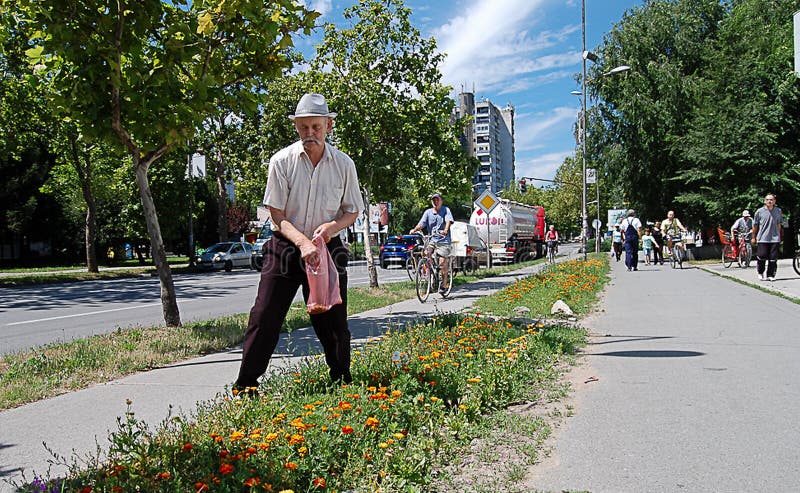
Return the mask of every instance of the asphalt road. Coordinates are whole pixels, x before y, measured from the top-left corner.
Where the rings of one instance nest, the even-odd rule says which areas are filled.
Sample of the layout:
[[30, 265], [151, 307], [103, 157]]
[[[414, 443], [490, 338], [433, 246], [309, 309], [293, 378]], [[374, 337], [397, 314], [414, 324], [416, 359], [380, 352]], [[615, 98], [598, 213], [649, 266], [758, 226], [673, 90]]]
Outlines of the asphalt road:
[[[0, 355], [59, 341], [65, 341], [111, 332], [118, 328], [141, 327], [163, 324], [163, 316], [158, 278], [149, 276], [135, 278], [42, 285], [26, 287], [0, 288]], [[255, 299], [259, 273], [249, 270], [235, 270], [173, 275], [182, 322], [187, 322], [249, 312]], [[349, 287], [370, 284], [366, 265], [349, 266]], [[386, 270], [378, 268], [379, 282], [395, 282], [409, 279], [403, 269], [391, 268]], [[302, 299], [299, 289], [296, 300]]]

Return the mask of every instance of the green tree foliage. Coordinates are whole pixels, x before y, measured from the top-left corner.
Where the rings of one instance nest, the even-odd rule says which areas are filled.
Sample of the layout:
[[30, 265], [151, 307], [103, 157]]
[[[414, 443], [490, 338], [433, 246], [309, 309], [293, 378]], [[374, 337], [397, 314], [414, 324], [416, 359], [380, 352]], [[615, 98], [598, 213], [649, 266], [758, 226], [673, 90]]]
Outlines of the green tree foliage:
[[317, 14], [286, 0], [266, 2], [255, 0], [147, 1], [107, 3], [97, 0], [24, 0], [15, 4], [20, 10], [19, 20], [32, 30], [31, 46], [27, 51], [38, 75], [46, 79], [52, 87], [54, 108], [78, 122], [84, 134], [122, 146], [131, 157], [155, 262], [160, 278], [165, 321], [169, 325], [180, 325], [180, 318], [148, 175], [149, 167], [165, 154], [191, 137], [197, 127], [223, 103], [225, 108], [254, 108], [256, 104], [255, 90], [263, 79], [280, 75], [282, 69], [290, 64], [286, 52], [292, 43], [291, 34], [299, 30], [308, 33]]
[[[792, 70], [792, 13], [800, 7], [796, 0], [654, 0], [630, 11], [606, 36], [599, 50], [604, 61], [593, 70], [592, 90], [600, 96], [599, 108], [590, 124], [589, 154], [591, 161], [601, 162], [618, 183], [617, 193], [644, 218], [662, 218], [668, 209], [675, 209], [681, 217], [697, 226], [729, 225], [743, 208], [758, 208], [765, 192], [777, 193], [784, 210], [796, 211], [800, 189], [800, 83]], [[602, 73], [623, 62], [633, 69], [623, 77], [599, 77]]]
[[[434, 39], [424, 39], [410, 21], [411, 11], [398, 0], [362, 0], [344, 11], [344, 19], [351, 24], [346, 29], [327, 24], [323, 41], [319, 46], [311, 67], [323, 74], [322, 84], [332, 106], [338, 113], [333, 137], [338, 146], [352, 157], [356, 164], [367, 202], [390, 201], [401, 194], [416, 193], [421, 205], [433, 190], [455, 194], [468, 194], [473, 164], [462, 151], [457, 137], [462, 128], [451, 118], [454, 102], [449, 96], [450, 88], [442, 85], [438, 66], [443, 56], [437, 53]], [[368, 255], [371, 285], [377, 286], [377, 275]], [[410, 188], [400, 188], [410, 183]]]

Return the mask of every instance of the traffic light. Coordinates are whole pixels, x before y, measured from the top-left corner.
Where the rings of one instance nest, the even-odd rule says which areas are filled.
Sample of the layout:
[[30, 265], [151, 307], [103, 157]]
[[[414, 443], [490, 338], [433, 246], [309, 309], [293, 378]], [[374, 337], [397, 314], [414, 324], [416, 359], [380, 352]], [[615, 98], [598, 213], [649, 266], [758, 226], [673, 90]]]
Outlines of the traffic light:
[[525, 179], [521, 179], [519, 182], [520, 188], [520, 192], [524, 194], [525, 193], [527, 192], [527, 188], [526, 181]]

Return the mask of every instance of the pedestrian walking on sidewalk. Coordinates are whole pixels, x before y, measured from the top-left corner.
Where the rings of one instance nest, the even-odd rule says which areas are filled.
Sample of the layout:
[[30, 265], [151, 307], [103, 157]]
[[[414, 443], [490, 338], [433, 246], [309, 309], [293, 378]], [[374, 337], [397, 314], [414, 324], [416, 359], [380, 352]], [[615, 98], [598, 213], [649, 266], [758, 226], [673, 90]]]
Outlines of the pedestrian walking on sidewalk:
[[640, 220], [635, 217], [635, 212], [632, 208], [627, 211], [627, 217], [621, 222], [620, 227], [623, 234], [624, 248], [626, 253], [625, 262], [628, 271], [638, 271], [638, 259], [639, 241], [642, 225]]
[[777, 270], [777, 262], [779, 246], [783, 236], [783, 217], [781, 209], [776, 206], [776, 198], [774, 194], [766, 194], [764, 201], [765, 205], [757, 210], [753, 216], [752, 243], [757, 245], [757, 271], [759, 280], [765, 280], [774, 281]]
[[309, 286], [304, 264], [317, 265], [321, 260], [311, 239], [318, 236], [323, 238], [338, 270], [340, 294], [343, 301], [324, 313], [310, 315], [311, 323], [324, 351], [332, 381], [350, 382], [351, 337], [347, 320], [347, 252], [338, 233], [353, 223], [364, 208], [355, 166], [351, 158], [326, 142], [326, 135], [331, 131], [336, 113], [330, 112], [324, 97], [319, 94], [304, 94], [298, 103], [292, 119], [300, 140], [276, 153], [270, 159], [267, 185], [263, 202], [269, 209], [273, 235], [264, 248], [264, 259], [256, 300], [250, 312], [239, 373], [234, 388], [239, 391], [254, 392], [278, 343], [280, 331], [297, 289], [302, 286], [303, 297], [308, 300]]
[[656, 243], [660, 247], [653, 249], [653, 263], [663, 265], [663, 255], [664, 237], [661, 231], [661, 223], [657, 220], [652, 231], [652, 235]]
[[620, 260], [622, 252], [623, 243], [622, 236], [622, 232], [620, 229], [620, 225], [615, 225], [612, 234], [612, 249], [613, 247], [612, 257], [615, 257], [617, 262]]

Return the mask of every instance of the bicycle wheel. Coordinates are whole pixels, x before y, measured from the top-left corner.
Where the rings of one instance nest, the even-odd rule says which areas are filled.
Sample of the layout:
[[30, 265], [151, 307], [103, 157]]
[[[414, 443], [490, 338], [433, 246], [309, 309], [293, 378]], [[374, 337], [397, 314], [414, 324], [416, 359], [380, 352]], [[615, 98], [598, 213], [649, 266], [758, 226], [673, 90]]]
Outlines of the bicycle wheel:
[[725, 268], [729, 268], [732, 264], [734, 259], [733, 256], [733, 248], [731, 244], [727, 244], [723, 246], [722, 257], [722, 263]]
[[740, 255], [743, 250], [744, 252], [743, 259], [741, 260], [743, 268], [748, 268], [752, 258], [752, 246], [749, 242], [744, 244], [744, 247], [740, 249]]
[[800, 250], [799, 250], [795, 253], [795, 257], [793, 259], [793, 267], [795, 271], [799, 276], [800, 274]]
[[555, 249], [553, 248], [548, 248], [548, 252], [549, 262], [551, 263], [555, 263]]
[[430, 295], [432, 280], [433, 282], [433, 274], [430, 262], [426, 257], [418, 261], [415, 279], [417, 298], [424, 303]]
[[679, 268], [682, 269], [683, 267], [682, 265], [684, 261], [683, 254], [683, 250], [680, 248], [676, 247], [677, 261]]
[[417, 264], [415, 256], [411, 253], [407, 258], [405, 262], [405, 268], [408, 276], [411, 281], [415, 281], [416, 271], [416, 264]]
[[448, 272], [449, 272], [447, 284], [444, 286], [445, 290], [440, 292], [441, 296], [445, 298], [449, 295], [452, 289], [454, 276], [454, 266], [453, 257], [448, 257], [447, 264], [448, 262]]
[[669, 254], [669, 259], [671, 268], [675, 269], [676, 268], [677, 260], [675, 255], [674, 248]]

